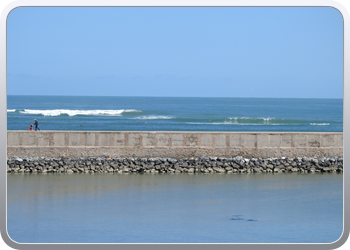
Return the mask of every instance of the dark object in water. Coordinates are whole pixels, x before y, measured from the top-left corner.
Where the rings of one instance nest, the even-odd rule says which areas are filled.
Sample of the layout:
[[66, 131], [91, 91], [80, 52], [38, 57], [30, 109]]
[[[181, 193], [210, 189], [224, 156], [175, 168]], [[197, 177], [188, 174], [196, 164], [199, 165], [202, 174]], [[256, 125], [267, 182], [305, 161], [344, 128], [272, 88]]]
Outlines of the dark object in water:
[[231, 220], [243, 220], [243, 218], [231, 218]]
[[[246, 220], [241, 217], [243, 216], [243, 215], [232, 215], [232, 218], [230, 220]], [[255, 219], [246, 219], [247, 222], [248, 221], [258, 221]]]

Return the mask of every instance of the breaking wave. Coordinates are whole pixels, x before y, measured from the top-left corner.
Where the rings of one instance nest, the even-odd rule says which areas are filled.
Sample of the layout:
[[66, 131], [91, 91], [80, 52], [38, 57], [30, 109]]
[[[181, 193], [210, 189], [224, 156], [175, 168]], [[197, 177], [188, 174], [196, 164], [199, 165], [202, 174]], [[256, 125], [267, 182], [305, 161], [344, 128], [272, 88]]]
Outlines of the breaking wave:
[[141, 116], [133, 118], [131, 119], [173, 119], [176, 117], [168, 116], [154, 116], [150, 115], [152, 116]]
[[124, 113], [130, 113], [143, 112], [138, 110], [132, 109], [109, 110], [71, 110], [65, 109], [45, 110], [36, 110], [24, 109], [23, 111], [19, 111], [19, 113], [24, 114], [34, 115], [53, 116], [62, 116], [66, 115], [71, 116], [83, 115], [90, 116], [96, 115], [99, 116], [103, 115], [110, 116], [119, 116], [123, 114]]
[[261, 117], [261, 118], [240, 117], [228, 117], [230, 118], [222, 119], [215, 119], [217, 120], [210, 119], [209, 122], [205, 121], [206, 122], [187, 122], [187, 124], [199, 124], [218, 125], [283, 125], [291, 122], [283, 119], [277, 119], [268, 117], [268, 118]]
[[301, 125], [308, 125], [306, 126], [315, 125], [319, 125], [321, 126], [330, 125], [330, 123], [323, 121], [316, 122], [316, 121], [299, 120], [287, 119], [278, 119], [271, 117], [264, 118], [264, 117], [257, 118], [243, 117], [228, 117], [230, 118], [222, 119], [213, 119], [197, 121], [189, 121], [185, 123], [189, 124], [193, 124], [216, 125], [237, 125], [258, 126], [262, 126], [266, 125], [273, 126], [296, 125], [300, 126]]
[[331, 125], [328, 123], [310, 123], [310, 125], [317, 125], [322, 126]]

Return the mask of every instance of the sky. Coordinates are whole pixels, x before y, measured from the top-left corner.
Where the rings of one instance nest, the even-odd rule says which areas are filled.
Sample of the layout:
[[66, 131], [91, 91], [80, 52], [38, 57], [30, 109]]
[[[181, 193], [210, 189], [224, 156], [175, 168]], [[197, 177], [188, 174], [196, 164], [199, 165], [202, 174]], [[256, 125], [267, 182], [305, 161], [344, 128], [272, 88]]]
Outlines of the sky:
[[10, 12], [7, 21], [7, 95], [62, 95], [85, 96], [168, 96], [191, 97], [262, 97], [297, 98], [343, 98], [343, 20], [339, 11], [330, 7], [19, 7]]

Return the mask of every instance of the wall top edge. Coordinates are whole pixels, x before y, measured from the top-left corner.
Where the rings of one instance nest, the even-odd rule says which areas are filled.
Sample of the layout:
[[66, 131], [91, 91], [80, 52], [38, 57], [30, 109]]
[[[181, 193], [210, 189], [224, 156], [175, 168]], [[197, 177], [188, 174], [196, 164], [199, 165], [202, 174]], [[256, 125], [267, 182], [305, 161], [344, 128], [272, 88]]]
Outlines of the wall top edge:
[[254, 131], [250, 132], [230, 131], [225, 132], [215, 131], [64, 131], [52, 130], [40, 131], [18, 130], [7, 130], [7, 133], [126, 133], [131, 134], [135, 133], [140, 134], [338, 134], [342, 135], [344, 133], [342, 132], [264, 132]]

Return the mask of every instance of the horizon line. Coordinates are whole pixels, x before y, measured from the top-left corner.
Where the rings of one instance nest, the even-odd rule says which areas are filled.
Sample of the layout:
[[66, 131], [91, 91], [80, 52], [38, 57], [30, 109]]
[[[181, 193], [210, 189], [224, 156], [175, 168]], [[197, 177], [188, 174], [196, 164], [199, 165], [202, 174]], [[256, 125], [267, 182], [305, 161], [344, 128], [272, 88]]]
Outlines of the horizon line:
[[143, 97], [162, 98], [258, 98], [262, 99], [264, 98], [283, 99], [344, 99], [344, 97], [243, 97], [223, 96], [219, 97], [207, 96], [115, 96], [109, 95], [105, 96], [101, 95], [24, 95], [18, 94], [20, 95], [11, 94], [7, 94], [7, 96], [43, 96], [41, 97], [48, 96], [67, 97]]

